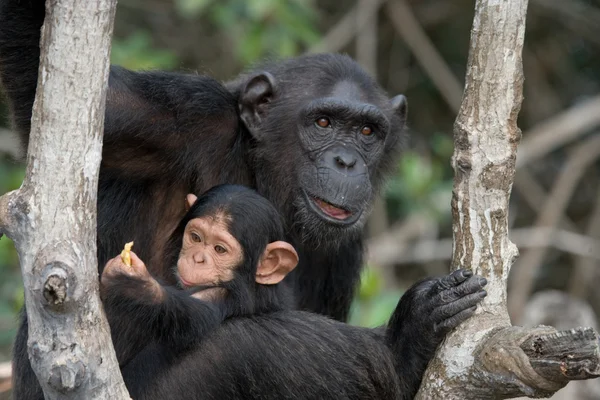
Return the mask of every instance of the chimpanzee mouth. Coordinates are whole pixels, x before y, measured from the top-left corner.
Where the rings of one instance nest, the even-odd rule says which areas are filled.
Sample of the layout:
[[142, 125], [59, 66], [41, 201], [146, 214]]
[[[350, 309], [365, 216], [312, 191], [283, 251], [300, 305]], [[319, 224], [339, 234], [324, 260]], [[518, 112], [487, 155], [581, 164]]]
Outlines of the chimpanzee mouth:
[[312, 211], [328, 222], [340, 225], [351, 225], [357, 221], [362, 213], [361, 211], [357, 212], [353, 212], [347, 209], [337, 205], [335, 205], [323, 199], [313, 195], [310, 195], [304, 191], [305, 199]]

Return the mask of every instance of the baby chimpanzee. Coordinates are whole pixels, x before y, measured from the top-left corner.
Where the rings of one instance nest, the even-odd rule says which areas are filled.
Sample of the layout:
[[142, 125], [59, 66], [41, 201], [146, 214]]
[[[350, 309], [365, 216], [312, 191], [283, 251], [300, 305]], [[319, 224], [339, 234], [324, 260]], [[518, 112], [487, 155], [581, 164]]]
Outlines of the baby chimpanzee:
[[[427, 280], [413, 286], [401, 300], [386, 331], [355, 327], [317, 315], [291, 309], [293, 304], [283, 279], [298, 263], [296, 251], [286, 242], [281, 218], [272, 204], [251, 189], [235, 185], [221, 185], [210, 190], [197, 199], [188, 194], [190, 208], [167, 245], [179, 288], [164, 286], [150, 276], [143, 262], [132, 252], [132, 266], [127, 266], [117, 257], [109, 261], [102, 275], [102, 295], [122, 373], [133, 399], [411, 399], [416, 392], [426, 365], [445, 333], [471, 315], [476, 305], [486, 295], [482, 288], [485, 281], [465, 270], [457, 271], [444, 278]], [[425, 331], [408, 326], [401, 321], [409, 306], [422, 309]], [[404, 335], [422, 337], [419, 348], [408, 348]], [[413, 304], [415, 298], [425, 300], [420, 304]]]

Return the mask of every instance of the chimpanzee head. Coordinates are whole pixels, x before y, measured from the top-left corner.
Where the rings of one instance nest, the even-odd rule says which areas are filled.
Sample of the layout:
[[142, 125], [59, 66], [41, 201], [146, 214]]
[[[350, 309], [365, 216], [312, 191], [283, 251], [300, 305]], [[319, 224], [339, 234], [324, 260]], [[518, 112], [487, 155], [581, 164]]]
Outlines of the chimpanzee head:
[[172, 236], [169, 247], [178, 250], [173, 252], [172, 265], [176, 265], [176, 275], [178, 282], [183, 289], [201, 289], [198, 297], [202, 298], [202, 290], [217, 288], [233, 292], [237, 295], [245, 294], [251, 297], [240, 302], [252, 302], [255, 285], [273, 285], [279, 283], [298, 264], [298, 256], [293, 246], [284, 241], [285, 234], [282, 219], [276, 208], [266, 199], [251, 189], [240, 185], [222, 185], [214, 187], [197, 198], [191, 194], [186, 197], [189, 209]]
[[376, 82], [349, 57], [335, 54], [321, 54], [306, 56], [266, 65], [231, 84], [239, 99], [240, 116], [252, 138], [259, 192], [265, 195], [282, 209], [288, 220], [298, 223], [293, 227], [303, 240], [317, 245], [321, 243], [336, 243], [340, 238], [359, 233], [364, 225], [383, 175], [391, 163], [395, 151], [399, 146], [407, 111], [406, 98], [402, 95], [389, 99]]

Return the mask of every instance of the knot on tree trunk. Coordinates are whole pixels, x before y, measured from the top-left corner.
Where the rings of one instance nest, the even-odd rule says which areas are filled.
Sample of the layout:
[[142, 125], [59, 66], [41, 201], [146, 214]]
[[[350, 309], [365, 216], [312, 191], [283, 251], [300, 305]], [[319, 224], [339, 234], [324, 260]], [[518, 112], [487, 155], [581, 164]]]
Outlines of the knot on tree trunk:
[[[63, 242], [48, 245], [38, 252], [35, 262], [34, 271], [34, 283], [35, 291], [41, 295], [40, 301], [49, 309], [55, 312], [65, 312], [69, 304], [77, 302], [74, 298], [77, 279], [72, 266], [77, 265], [76, 252], [71, 245]], [[35, 276], [40, 277], [35, 280]]]
[[66, 274], [64, 270], [60, 270], [56, 271], [56, 266], [55, 271], [47, 278], [44, 284], [43, 295], [46, 300], [50, 306], [61, 306], [65, 302], [67, 295], [67, 278]]

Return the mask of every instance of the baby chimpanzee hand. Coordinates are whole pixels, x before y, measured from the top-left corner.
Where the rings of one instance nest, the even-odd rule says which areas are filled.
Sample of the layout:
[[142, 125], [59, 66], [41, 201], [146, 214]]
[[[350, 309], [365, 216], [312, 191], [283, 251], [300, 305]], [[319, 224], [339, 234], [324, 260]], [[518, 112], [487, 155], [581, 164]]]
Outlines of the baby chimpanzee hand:
[[[108, 261], [103, 271], [101, 278], [101, 284], [103, 288], [107, 289], [122, 285], [126, 282], [131, 283], [138, 282], [140, 290], [148, 290], [155, 295], [155, 299], [159, 297], [162, 290], [160, 284], [151, 276], [142, 260], [131, 250], [131, 266], [126, 265], [123, 261], [120, 255], [113, 258]], [[123, 285], [129, 287], [128, 290], [133, 290], [131, 285]]]
[[126, 265], [123, 261], [120, 255], [108, 261], [103, 271], [101, 279], [102, 283], [110, 284], [110, 280], [120, 275], [124, 275], [143, 280], [152, 279], [143, 261], [131, 250], [131, 266]]

